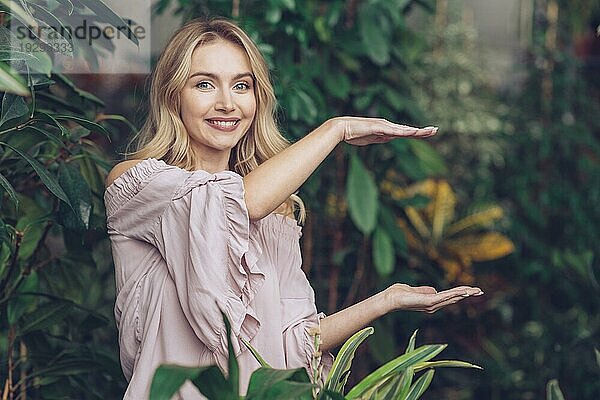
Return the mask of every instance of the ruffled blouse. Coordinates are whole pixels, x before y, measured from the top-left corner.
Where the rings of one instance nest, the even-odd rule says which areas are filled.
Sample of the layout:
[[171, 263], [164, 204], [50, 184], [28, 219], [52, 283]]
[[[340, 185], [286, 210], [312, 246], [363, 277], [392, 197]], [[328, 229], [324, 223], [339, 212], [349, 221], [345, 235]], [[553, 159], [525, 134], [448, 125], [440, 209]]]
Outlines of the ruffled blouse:
[[[260, 366], [242, 342], [242, 338], [248, 340], [271, 366], [278, 369], [304, 367], [309, 371], [314, 345], [307, 329], [318, 326], [325, 313], [316, 313], [314, 291], [301, 268], [300, 238], [302, 229], [293, 219], [273, 213], [258, 221], [250, 221], [245, 202], [242, 176], [232, 171], [211, 173], [201, 170], [190, 172], [150, 157], [140, 162], [119, 176], [104, 192], [108, 229], [115, 268], [117, 297], [114, 311], [119, 334], [120, 358], [123, 371], [129, 383], [124, 398], [137, 399], [148, 398], [150, 385], [156, 368], [163, 363], [196, 366], [216, 364], [227, 374], [227, 338], [220, 310], [224, 312], [231, 323], [233, 345], [240, 368], [240, 388], [242, 396], [246, 393], [251, 373]], [[178, 393], [180, 399], [205, 399], [189, 381]], [[326, 352], [322, 358], [324, 378], [331, 367], [333, 356]]]

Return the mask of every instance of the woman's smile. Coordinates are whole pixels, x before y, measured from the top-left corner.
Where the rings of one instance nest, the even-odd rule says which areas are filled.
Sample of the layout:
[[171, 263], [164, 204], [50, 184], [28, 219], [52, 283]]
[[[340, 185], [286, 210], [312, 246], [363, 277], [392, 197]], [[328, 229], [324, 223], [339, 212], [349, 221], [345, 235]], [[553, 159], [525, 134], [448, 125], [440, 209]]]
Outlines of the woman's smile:
[[240, 119], [236, 118], [230, 119], [232, 118], [212, 118], [210, 119], [206, 119], [206, 122], [213, 128], [222, 131], [227, 132], [231, 132], [235, 130], [239, 124]]

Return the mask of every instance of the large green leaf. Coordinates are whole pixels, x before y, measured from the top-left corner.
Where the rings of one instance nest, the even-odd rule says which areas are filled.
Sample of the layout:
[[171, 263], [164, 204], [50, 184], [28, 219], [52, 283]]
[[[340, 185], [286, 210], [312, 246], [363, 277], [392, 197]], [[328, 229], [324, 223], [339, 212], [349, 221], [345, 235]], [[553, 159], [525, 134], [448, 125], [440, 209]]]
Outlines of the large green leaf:
[[[212, 387], [220, 387], [224, 389], [227, 394], [231, 394], [228, 390], [225, 378], [217, 366], [195, 367], [186, 367], [175, 365], [169, 365], [165, 364], [158, 367], [154, 374], [150, 389], [150, 400], [169, 400], [181, 387], [188, 379], [193, 381], [201, 379], [203, 390], [211, 391]], [[203, 379], [199, 378], [204, 374], [212, 379]], [[218, 400], [218, 398], [213, 397], [209, 397], [210, 400]], [[224, 400], [233, 398], [228, 396], [223, 398]], [[214, 390], [219, 393], [219, 388]]]
[[356, 333], [345, 342], [336, 357], [324, 384], [325, 389], [340, 393], [343, 393], [354, 357], [356, 350], [363, 341], [375, 331], [372, 327], [367, 327]]
[[[311, 399], [313, 386], [307, 373], [305, 368], [283, 370], [261, 367], [252, 373], [249, 383], [247, 393], [246, 400], [279, 399], [295, 398], [302, 399]], [[286, 390], [294, 391], [296, 397], [286, 397]]]
[[379, 204], [377, 187], [374, 180], [355, 153], [351, 153], [350, 158], [350, 165], [347, 180], [347, 189], [346, 193], [348, 206], [349, 215], [354, 223], [362, 233], [368, 235], [375, 229]]
[[392, 273], [394, 269], [395, 255], [395, 251], [389, 236], [383, 229], [377, 228], [374, 233], [372, 251], [374, 264], [377, 271], [381, 276], [386, 276]]

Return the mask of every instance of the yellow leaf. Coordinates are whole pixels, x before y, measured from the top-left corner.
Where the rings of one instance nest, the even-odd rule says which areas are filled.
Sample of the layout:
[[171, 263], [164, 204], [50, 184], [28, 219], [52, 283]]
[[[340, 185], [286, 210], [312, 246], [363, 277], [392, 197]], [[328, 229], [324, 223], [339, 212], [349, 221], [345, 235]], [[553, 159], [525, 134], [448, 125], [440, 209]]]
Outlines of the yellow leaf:
[[406, 214], [414, 228], [418, 232], [421, 237], [427, 239], [431, 237], [431, 233], [420, 214], [415, 208], [411, 206], [407, 206], [405, 209]]
[[449, 226], [446, 232], [446, 236], [450, 236], [469, 228], [479, 227], [488, 225], [495, 220], [502, 218], [503, 214], [502, 208], [498, 206], [490, 206], [490, 207], [483, 209], [463, 218]]
[[456, 198], [450, 186], [447, 181], [443, 180], [437, 184], [437, 191], [433, 202], [432, 230], [432, 236], [435, 243], [439, 242], [442, 236], [445, 226], [454, 218], [454, 210], [456, 202]]
[[424, 252], [424, 245], [422, 241], [416, 237], [412, 230], [402, 218], [398, 218], [396, 221], [399, 227], [404, 231], [409, 247], [418, 250], [416, 251]]
[[514, 251], [514, 244], [505, 236], [496, 232], [492, 232], [479, 235], [466, 235], [460, 238], [446, 241], [445, 244], [449, 250], [458, 254], [462, 257], [467, 257], [475, 261], [487, 261], [497, 259], [506, 256]]

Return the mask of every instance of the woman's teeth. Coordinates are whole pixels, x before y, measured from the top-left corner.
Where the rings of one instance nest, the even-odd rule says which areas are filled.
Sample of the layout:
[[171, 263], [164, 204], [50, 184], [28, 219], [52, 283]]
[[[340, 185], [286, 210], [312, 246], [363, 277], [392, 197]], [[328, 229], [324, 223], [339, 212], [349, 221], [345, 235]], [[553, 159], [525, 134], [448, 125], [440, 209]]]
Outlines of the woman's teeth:
[[230, 127], [235, 125], [239, 121], [218, 121], [208, 120], [211, 124], [220, 126], [225, 127]]

